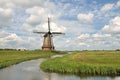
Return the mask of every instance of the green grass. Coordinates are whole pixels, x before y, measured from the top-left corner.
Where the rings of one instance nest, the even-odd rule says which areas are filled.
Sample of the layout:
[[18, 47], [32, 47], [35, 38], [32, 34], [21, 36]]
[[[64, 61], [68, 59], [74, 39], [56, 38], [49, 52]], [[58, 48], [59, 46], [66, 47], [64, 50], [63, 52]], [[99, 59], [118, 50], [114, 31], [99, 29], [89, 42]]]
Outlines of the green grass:
[[44, 71], [54, 72], [65, 73], [83, 74], [94, 75], [120, 75], [120, 51], [83, 51], [79, 52], [74, 52], [73, 54], [67, 55], [61, 58], [57, 58], [44, 61], [42, 63], [40, 66]]
[[36, 50], [30, 51], [23, 51], [9, 50], [1, 50], [0, 53], [0, 69], [8, 66], [22, 62], [28, 60], [41, 58], [45, 57], [49, 57], [56, 54], [61, 54], [66, 52], [54, 51], [49, 52]]

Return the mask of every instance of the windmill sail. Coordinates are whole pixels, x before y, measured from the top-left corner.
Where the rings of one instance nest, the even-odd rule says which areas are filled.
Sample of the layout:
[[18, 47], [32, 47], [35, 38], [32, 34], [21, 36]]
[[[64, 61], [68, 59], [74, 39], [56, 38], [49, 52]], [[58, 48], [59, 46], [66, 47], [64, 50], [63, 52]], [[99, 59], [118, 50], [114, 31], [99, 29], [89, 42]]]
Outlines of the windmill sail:
[[51, 32], [50, 25], [50, 18], [48, 18], [48, 32], [43, 32], [33, 31], [34, 33], [43, 34], [44, 34], [44, 39], [43, 43], [42, 50], [46, 51], [50, 51], [55, 49], [52, 38], [52, 34], [65, 34], [61, 32]]
[[33, 31], [33, 33], [43, 34], [47, 33], [45, 32]]
[[50, 32], [50, 18], [48, 16], [48, 32]]
[[64, 34], [66, 33], [58, 32], [52, 32], [52, 34]]

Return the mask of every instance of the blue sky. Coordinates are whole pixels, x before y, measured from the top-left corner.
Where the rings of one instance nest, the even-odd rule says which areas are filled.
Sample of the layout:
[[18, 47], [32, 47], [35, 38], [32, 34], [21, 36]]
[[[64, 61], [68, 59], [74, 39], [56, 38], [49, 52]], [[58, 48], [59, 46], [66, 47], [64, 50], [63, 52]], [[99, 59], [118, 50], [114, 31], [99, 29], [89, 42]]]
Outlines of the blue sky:
[[40, 49], [42, 45], [43, 39], [43, 35], [35, 34], [33, 32], [34, 30], [41, 31], [47, 31], [47, 17], [49, 16], [51, 20], [51, 27], [52, 31], [55, 31], [67, 33], [65, 35], [53, 36], [54, 44], [57, 50], [104, 50], [108, 49], [107, 50], [119, 49], [120, 45], [120, 0], [34, 0], [4, 0], [0, 0], [0, 48], [15, 48], [36, 49]]

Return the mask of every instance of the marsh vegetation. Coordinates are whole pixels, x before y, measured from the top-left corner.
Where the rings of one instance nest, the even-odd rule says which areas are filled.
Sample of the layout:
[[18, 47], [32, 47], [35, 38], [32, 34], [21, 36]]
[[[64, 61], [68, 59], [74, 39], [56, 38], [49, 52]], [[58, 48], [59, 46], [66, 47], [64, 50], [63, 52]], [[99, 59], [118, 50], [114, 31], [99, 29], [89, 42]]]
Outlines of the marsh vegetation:
[[50, 52], [46, 51], [34, 50], [29, 51], [29, 50], [24, 51], [10, 50], [0, 50], [0, 69], [8, 66], [22, 62], [28, 60], [41, 58], [45, 57], [49, 57], [56, 54], [61, 54], [66, 52], [56, 51], [48, 51]]
[[66, 55], [63, 57], [52, 59], [47, 60], [42, 62], [40, 66], [44, 71], [52, 72], [67, 73], [81, 74], [100, 75], [120, 75], [120, 51], [82, 51], [78, 52], [75, 52], [71, 54]]

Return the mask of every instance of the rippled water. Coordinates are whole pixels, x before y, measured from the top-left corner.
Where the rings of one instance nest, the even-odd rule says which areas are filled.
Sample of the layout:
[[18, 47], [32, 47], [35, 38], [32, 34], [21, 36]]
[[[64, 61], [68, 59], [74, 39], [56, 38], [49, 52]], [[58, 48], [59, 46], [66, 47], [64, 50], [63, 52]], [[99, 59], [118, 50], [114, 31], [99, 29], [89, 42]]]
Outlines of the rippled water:
[[[65, 75], [54, 73], [47, 73], [42, 71], [39, 67], [40, 63], [45, 59], [36, 59], [38, 60], [34, 60], [23, 62], [19, 64], [8, 67], [0, 70], [0, 80], [120, 80], [120, 76], [112, 77], [106, 76], [102, 77], [104, 76], [85, 76], [87, 77], [72, 75]], [[54, 58], [53, 56], [52, 58]]]

